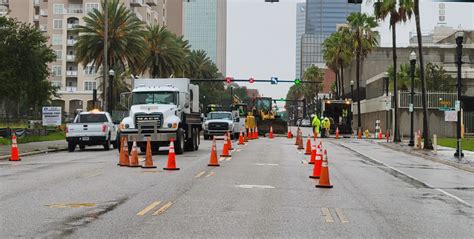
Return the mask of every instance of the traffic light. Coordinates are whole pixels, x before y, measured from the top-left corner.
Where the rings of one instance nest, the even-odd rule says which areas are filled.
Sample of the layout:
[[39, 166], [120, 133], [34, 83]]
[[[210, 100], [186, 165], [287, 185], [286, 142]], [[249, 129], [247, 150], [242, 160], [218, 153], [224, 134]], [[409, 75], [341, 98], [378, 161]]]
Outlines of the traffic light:
[[233, 78], [231, 77], [226, 77], [225, 79], [226, 83], [231, 84], [233, 80]]
[[300, 85], [301, 84], [301, 80], [299, 79], [295, 79], [294, 82], [295, 85]]
[[282, 102], [286, 100], [284, 98], [280, 98], [280, 102], [281, 100]]
[[361, 4], [362, 2], [362, 0], [348, 0], [348, 3]]
[[255, 81], [256, 80], [252, 77], [250, 78], [249, 79], [249, 83], [254, 83]]

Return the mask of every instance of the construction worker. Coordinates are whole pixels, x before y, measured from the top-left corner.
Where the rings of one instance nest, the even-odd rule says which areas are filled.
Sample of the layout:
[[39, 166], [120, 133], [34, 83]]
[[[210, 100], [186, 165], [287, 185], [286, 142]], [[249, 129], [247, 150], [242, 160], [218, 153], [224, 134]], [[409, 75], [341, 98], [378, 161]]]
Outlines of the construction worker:
[[248, 115], [245, 120], [245, 127], [248, 133], [250, 128], [251, 129], [253, 130], [256, 126], [255, 117], [254, 117], [252, 112], [248, 112]]
[[319, 134], [320, 130], [320, 126], [321, 122], [318, 117], [318, 116], [313, 114], [313, 115], [310, 116], [313, 117], [312, 124], [313, 128], [313, 132], [317, 135], [316, 136]]
[[330, 123], [331, 125], [329, 118], [325, 117], [324, 118], [321, 123], [322, 125], [322, 137], [329, 137]]

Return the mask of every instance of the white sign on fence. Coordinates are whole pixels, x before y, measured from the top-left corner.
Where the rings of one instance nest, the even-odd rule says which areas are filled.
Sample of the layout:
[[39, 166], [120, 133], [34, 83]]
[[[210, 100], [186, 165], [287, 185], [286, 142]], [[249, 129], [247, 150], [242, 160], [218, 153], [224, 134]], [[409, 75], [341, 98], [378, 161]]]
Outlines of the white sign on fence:
[[444, 111], [445, 115], [445, 121], [448, 122], [457, 122], [457, 113], [458, 112], [450, 110], [452, 111]]
[[60, 126], [62, 122], [61, 119], [61, 107], [43, 107], [42, 110], [42, 125], [45, 126]]

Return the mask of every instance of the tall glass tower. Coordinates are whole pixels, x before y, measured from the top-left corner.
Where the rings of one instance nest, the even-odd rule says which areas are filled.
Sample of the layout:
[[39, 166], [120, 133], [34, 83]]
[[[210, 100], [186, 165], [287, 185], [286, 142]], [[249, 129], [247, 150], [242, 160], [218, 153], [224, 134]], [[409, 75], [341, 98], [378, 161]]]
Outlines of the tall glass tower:
[[189, 40], [192, 49], [199, 50], [205, 50], [210, 59], [216, 64], [220, 72], [225, 76], [226, 70], [226, 11], [227, 5], [226, 0], [190, 0], [184, 2], [184, 28], [183, 30], [185, 39]]
[[306, 23], [305, 18], [305, 13], [306, 3], [297, 3], [296, 16], [297, 17], [296, 22], [296, 74], [295, 78], [300, 78], [301, 76], [301, 38], [302, 36], [305, 32], [305, 27]]
[[348, 15], [353, 12], [361, 12], [361, 4], [352, 4], [347, 2], [347, 0], [306, 0], [306, 7], [305, 32], [301, 39], [301, 74], [303, 74], [304, 70], [313, 64], [315, 65], [324, 66], [322, 47], [322, 42], [330, 35], [337, 30], [337, 25], [345, 23]]

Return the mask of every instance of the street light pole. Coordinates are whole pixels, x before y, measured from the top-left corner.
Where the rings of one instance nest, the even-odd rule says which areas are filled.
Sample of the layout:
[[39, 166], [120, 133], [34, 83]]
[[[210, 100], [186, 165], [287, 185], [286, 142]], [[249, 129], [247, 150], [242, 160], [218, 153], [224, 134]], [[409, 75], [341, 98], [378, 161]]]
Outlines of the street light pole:
[[114, 108], [114, 102], [113, 85], [114, 77], [115, 73], [113, 69], [110, 69], [108, 73], [109, 77], [108, 94], [108, 110], [111, 115]]
[[354, 96], [353, 91], [354, 85], [354, 81], [352, 80], [350, 81], [351, 93], [351, 100], [353, 101]]
[[409, 108], [411, 120], [410, 118], [410, 135], [409, 146], [414, 146], [414, 80], [415, 76], [416, 58], [416, 54], [413, 50], [410, 54], [410, 63], [411, 69], [410, 67], [411, 79], [411, 100]]
[[107, 102], [108, 98], [107, 92], [108, 66], [108, 1], [104, 0], [104, 43], [103, 50], [104, 54], [103, 59], [103, 82], [102, 87], [103, 93], [102, 91], [103, 97], [103, 108], [104, 112], [110, 110], [107, 108], [108, 106]]
[[352, 109], [354, 98], [354, 80], [350, 80], [351, 97], [351, 107], [350, 122], [351, 132], [353, 128], [352, 129], [353, 119], [353, 111], [352, 113], [353, 109]]
[[462, 88], [461, 80], [461, 76], [462, 56], [462, 52], [464, 32], [463, 31], [458, 29], [458, 30], [455, 35], [457, 37], [455, 38], [457, 47], [456, 48], [456, 53], [457, 75], [457, 98], [458, 98], [456, 103], [457, 117], [457, 147], [454, 156], [459, 158], [460, 161], [463, 156], [465, 155], [462, 153], [461, 136], [461, 86]]

